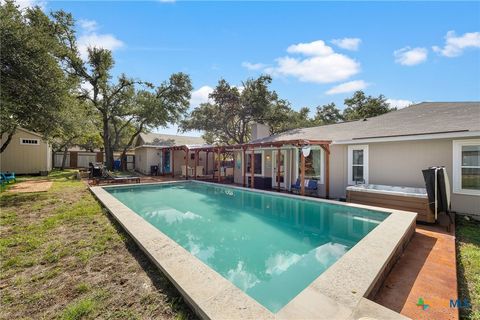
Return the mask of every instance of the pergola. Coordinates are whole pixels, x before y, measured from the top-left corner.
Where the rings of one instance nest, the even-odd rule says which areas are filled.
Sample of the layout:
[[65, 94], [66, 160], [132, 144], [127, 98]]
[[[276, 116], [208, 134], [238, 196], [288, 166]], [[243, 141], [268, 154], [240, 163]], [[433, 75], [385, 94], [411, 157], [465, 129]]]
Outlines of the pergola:
[[[188, 180], [189, 178], [188, 170], [190, 158], [190, 154], [193, 152], [195, 154], [194, 167], [194, 171], [193, 178], [197, 180], [197, 169], [199, 157], [200, 152], [206, 152], [206, 162], [205, 166], [208, 171], [208, 156], [210, 152], [212, 152], [217, 155], [216, 167], [218, 171], [218, 182], [221, 182], [220, 165], [220, 154], [226, 152], [226, 146], [204, 145], [182, 145], [180, 146], [173, 146], [168, 148], [172, 153], [171, 173], [174, 178], [174, 167], [175, 165], [173, 152], [180, 150], [185, 152], [185, 161], [184, 163], [187, 169], [185, 179]], [[161, 151], [165, 152], [166, 148]], [[165, 154], [162, 155], [165, 156]]]
[[[211, 151], [217, 155], [216, 163], [216, 167], [218, 171], [218, 182], [221, 182], [220, 165], [220, 154], [227, 152], [231, 152], [237, 150], [242, 150], [243, 154], [243, 159], [246, 159], [247, 151], [250, 151], [250, 187], [254, 189], [254, 159], [255, 149], [273, 148], [278, 150], [277, 155], [277, 163], [281, 163], [281, 149], [290, 148], [302, 148], [312, 146], [319, 146], [324, 150], [326, 155], [325, 160], [325, 192], [326, 198], [329, 198], [329, 178], [330, 148], [331, 141], [327, 140], [317, 140], [296, 139], [292, 140], [285, 140], [262, 142], [257, 142], [226, 146], [204, 145], [190, 145], [174, 146], [162, 149], [163, 157], [165, 157], [165, 150], [169, 148], [172, 153], [171, 173], [173, 178], [175, 164], [173, 151], [183, 150], [186, 154], [184, 163], [187, 169], [185, 180], [189, 179], [188, 171], [191, 152], [195, 153], [194, 173], [192, 178], [197, 179], [197, 169], [200, 152], [206, 152], [206, 167], [208, 171], [208, 156]], [[305, 196], [305, 155], [301, 151], [300, 178], [300, 194]], [[281, 174], [280, 165], [277, 165], [276, 179], [277, 183], [277, 190], [280, 190], [280, 176]], [[243, 174], [243, 186], [246, 187], [246, 172], [244, 169]], [[241, 165], [245, 166], [245, 162]], [[235, 170], [235, 164], [233, 169]]]
[[[254, 189], [254, 159], [255, 149], [275, 148], [278, 150], [277, 155], [277, 163], [280, 163], [281, 159], [281, 149], [287, 146], [301, 148], [311, 146], [319, 146], [324, 150], [326, 155], [325, 159], [325, 188], [326, 198], [329, 198], [329, 173], [330, 151], [330, 147], [331, 141], [327, 140], [318, 140], [296, 139], [291, 140], [285, 140], [262, 142], [256, 142], [230, 146], [227, 148], [233, 150], [243, 150], [243, 157], [245, 160], [247, 151], [250, 151], [250, 168], [251, 172], [250, 177], [250, 187]], [[303, 152], [301, 152], [300, 192], [301, 196], [305, 194], [305, 156]], [[280, 165], [277, 165], [276, 179], [277, 183], [277, 190], [280, 190]], [[246, 187], [246, 173], [244, 170], [243, 179], [243, 186]]]

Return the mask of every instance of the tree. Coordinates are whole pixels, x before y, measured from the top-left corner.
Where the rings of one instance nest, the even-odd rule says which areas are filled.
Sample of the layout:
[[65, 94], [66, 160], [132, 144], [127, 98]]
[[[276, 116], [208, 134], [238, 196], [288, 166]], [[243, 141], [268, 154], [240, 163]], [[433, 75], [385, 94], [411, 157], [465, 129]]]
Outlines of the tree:
[[296, 121], [300, 121], [304, 115], [298, 113], [291, 109], [288, 102], [279, 98], [276, 92], [269, 89], [272, 78], [264, 75], [256, 79], [249, 79], [242, 83], [243, 90], [239, 91], [238, 87], [232, 86], [225, 80], [221, 79], [214, 90], [210, 95], [211, 102], [201, 104], [192, 111], [181, 123], [180, 129], [184, 131], [193, 130], [204, 130], [204, 139], [210, 143], [237, 144], [242, 144], [249, 141], [251, 132], [250, 126], [254, 122], [262, 123], [270, 126], [272, 133], [280, 132], [290, 128], [292, 121], [296, 116]]
[[[91, 108], [87, 104], [72, 96], [66, 108], [57, 114], [57, 124], [50, 137], [52, 147], [54, 152], [63, 152], [63, 158], [61, 167], [62, 171], [65, 168], [68, 150], [72, 146], [92, 143], [99, 138], [92, 120]], [[96, 132], [97, 138], [95, 135]]]
[[336, 107], [335, 103], [331, 103], [321, 106], [317, 106], [316, 110], [316, 114], [314, 117], [313, 122], [317, 125], [322, 125], [338, 123], [338, 122], [343, 121], [343, 117], [340, 110]]
[[76, 79], [65, 73], [61, 65], [67, 49], [61, 40], [65, 26], [60, 26], [61, 21], [52, 20], [38, 7], [26, 9], [22, 11], [10, 0], [0, 3], [0, 40], [2, 47], [0, 51], [1, 73], [0, 99], [1, 103], [0, 116], [0, 136], [8, 135], [0, 149], [0, 153], [4, 151], [9, 143], [17, 127], [22, 127], [39, 133], [48, 138], [55, 129], [59, 122], [58, 114], [65, 108], [71, 91], [76, 84]]
[[[165, 126], [169, 123], [176, 123], [187, 112], [192, 86], [189, 76], [183, 73], [172, 74], [171, 78], [156, 88], [150, 83], [130, 78], [123, 74], [119, 76], [117, 81], [112, 81], [112, 70], [114, 63], [111, 51], [100, 48], [88, 48], [88, 60], [83, 62], [80, 58], [73, 29], [73, 19], [71, 15], [60, 11], [54, 14], [55, 19], [62, 22], [64, 36], [61, 41], [69, 48], [67, 63], [70, 73], [80, 78], [83, 85], [79, 98], [88, 102], [96, 112], [100, 136], [103, 141], [107, 169], [112, 169], [114, 160], [113, 155], [114, 150], [123, 149], [123, 155], [139, 133], [154, 127]], [[137, 92], [139, 85], [142, 91]]]
[[380, 115], [396, 110], [396, 108], [391, 108], [387, 102], [385, 96], [379, 95], [378, 97], [366, 96], [363, 91], [356, 91], [352, 97], [345, 99], [344, 103], [346, 107], [343, 112], [344, 119], [350, 121], [363, 119]]

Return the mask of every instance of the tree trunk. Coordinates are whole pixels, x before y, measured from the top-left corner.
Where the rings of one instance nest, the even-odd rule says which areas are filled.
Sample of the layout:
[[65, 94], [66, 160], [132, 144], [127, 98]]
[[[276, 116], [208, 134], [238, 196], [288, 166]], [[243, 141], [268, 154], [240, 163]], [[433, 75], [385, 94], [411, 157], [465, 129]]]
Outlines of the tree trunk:
[[105, 159], [105, 164], [108, 170], [113, 170], [114, 163], [113, 154], [113, 149], [111, 145], [109, 127], [109, 123], [108, 119], [106, 115], [104, 115], [103, 120], [103, 139], [104, 143]]
[[63, 153], [63, 156], [61, 168], [62, 172], [65, 168], [66, 162], [68, 152], [68, 148], [65, 146]]
[[12, 138], [16, 130], [16, 126], [14, 129], [9, 132], [8, 131], [8, 135], [6, 141], [1, 145], [0, 149], [0, 153], [2, 153], [6, 148], [11, 141]]

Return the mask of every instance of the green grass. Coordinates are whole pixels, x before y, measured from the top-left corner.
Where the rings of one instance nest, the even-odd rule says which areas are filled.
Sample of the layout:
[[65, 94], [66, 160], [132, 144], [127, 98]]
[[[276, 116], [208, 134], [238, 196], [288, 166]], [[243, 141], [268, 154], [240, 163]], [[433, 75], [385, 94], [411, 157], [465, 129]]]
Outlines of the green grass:
[[92, 313], [96, 306], [96, 305], [95, 301], [91, 298], [86, 298], [78, 301], [68, 306], [67, 307], [63, 313], [61, 319], [66, 320], [79, 320]]
[[461, 319], [480, 320], [480, 222], [472, 220], [468, 221], [463, 217], [459, 216], [457, 219], [456, 229], [457, 245], [458, 282], [459, 292], [459, 297], [470, 301], [473, 308], [469, 309], [461, 308], [460, 313]]
[[128, 236], [106, 214], [82, 181], [76, 180], [74, 171], [53, 171], [48, 177], [18, 177], [18, 182], [39, 179], [49, 179], [54, 183], [48, 192], [28, 193], [1, 192], [0, 197], [0, 269], [0, 319], [40, 318], [51, 319], [152, 319], [156, 318], [171, 319], [195, 318], [193, 314], [173, 286], [148, 259]]

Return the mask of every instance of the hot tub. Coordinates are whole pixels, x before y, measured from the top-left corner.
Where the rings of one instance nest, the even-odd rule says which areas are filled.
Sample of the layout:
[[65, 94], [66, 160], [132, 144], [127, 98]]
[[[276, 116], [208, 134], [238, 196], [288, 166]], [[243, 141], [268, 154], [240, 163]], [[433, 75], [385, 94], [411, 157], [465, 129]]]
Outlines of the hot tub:
[[369, 205], [407, 211], [416, 212], [417, 214], [417, 221], [432, 223], [435, 223], [435, 214], [430, 208], [426, 189], [424, 188], [404, 187], [372, 184], [360, 184], [362, 185], [351, 186], [347, 187], [347, 202]]

